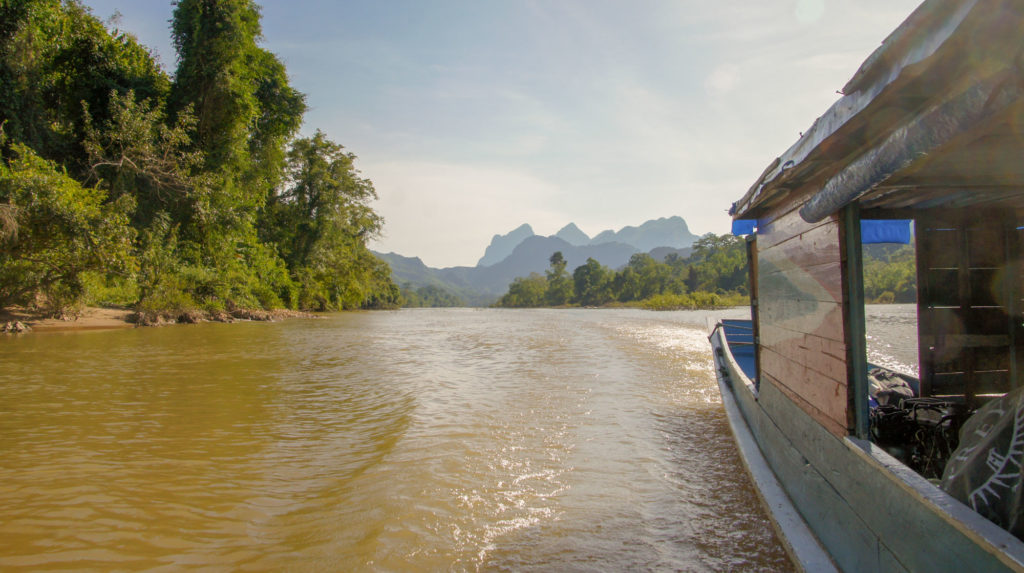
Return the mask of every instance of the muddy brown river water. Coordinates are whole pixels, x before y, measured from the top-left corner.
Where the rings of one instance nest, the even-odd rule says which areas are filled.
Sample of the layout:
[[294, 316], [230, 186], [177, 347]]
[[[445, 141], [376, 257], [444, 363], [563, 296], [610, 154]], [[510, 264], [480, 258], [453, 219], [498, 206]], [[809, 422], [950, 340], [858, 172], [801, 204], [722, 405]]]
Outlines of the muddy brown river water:
[[734, 447], [715, 382], [702, 312], [657, 313], [627, 310], [507, 310], [455, 309], [341, 314], [315, 320], [25, 335], [0, 339], [0, 570], [177, 570], [194, 567], [213, 571], [786, 571], [791, 567], [760, 507]]

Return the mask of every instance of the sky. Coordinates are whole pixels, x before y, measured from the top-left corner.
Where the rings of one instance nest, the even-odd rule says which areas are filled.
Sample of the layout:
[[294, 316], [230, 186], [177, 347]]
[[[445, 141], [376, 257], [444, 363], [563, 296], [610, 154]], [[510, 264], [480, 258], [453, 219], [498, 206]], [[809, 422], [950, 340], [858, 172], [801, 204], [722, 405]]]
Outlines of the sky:
[[[729, 232], [728, 207], [745, 193], [765, 168], [840, 97], [837, 93], [862, 63], [919, 4], [919, 0], [367, 0], [263, 0], [262, 7], [263, 46], [285, 62], [292, 85], [307, 95], [308, 110], [301, 135], [311, 135], [318, 129], [356, 155], [356, 168], [373, 182], [379, 196], [373, 207], [386, 219], [382, 236], [369, 244], [374, 250], [420, 257], [429, 267], [474, 266], [493, 236], [529, 223], [537, 234], [550, 235], [572, 221], [590, 236], [661, 217], [682, 216], [695, 234]], [[119, 14], [109, 25], [131, 33], [158, 54], [166, 70], [173, 74], [176, 62], [169, 31], [171, 0], [82, 0], [103, 21]]]

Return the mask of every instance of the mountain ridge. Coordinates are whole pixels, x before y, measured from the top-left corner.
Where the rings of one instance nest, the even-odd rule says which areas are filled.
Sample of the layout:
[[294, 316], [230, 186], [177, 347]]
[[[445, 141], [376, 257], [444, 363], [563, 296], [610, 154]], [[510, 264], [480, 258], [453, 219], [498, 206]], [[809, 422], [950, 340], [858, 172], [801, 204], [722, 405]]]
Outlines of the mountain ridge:
[[495, 234], [492, 238], [491, 242], [485, 250], [484, 254], [478, 262], [476, 266], [481, 267], [493, 265], [501, 261], [511, 254], [514, 249], [524, 240], [535, 235], [532, 227], [525, 223], [514, 229], [505, 235]]
[[549, 260], [554, 251], [562, 252], [570, 272], [591, 258], [613, 269], [622, 268], [636, 252], [650, 253], [660, 260], [671, 252], [684, 253], [698, 237], [690, 232], [683, 217], [675, 216], [647, 221], [636, 227], [628, 226], [616, 231], [606, 230], [591, 239], [573, 223], [567, 224], [554, 235], [546, 236], [536, 235], [529, 224], [524, 224], [505, 234], [495, 234], [477, 265], [440, 268], [429, 267], [418, 257], [409, 257], [394, 253], [373, 253], [390, 265], [395, 282], [413, 288], [430, 285], [446, 289], [459, 296], [472, 306], [484, 306], [492, 303], [504, 294], [513, 279], [527, 276], [532, 272], [543, 273], [549, 266]]

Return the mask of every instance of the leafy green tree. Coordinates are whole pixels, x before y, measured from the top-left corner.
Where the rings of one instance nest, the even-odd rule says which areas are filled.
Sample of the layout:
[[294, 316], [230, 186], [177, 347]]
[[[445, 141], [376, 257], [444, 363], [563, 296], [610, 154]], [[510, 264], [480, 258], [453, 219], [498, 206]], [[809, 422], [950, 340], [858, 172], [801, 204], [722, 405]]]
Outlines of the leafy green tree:
[[[0, 0], [0, 154], [4, 159], [0, 205], [0, 242], [3, 246], [0, 286], [0, 305], [42, 296], [51, 302], [81, 300], [84, 288], [118, 289], [118, 300], [137, 295], [140, 311], [164, 317], [201, 310], [213, 313], [261, 307], [350, 308], [389, 308], [401, 303], [401, 292], [392, 281], [390, 268], [371, 254], [365, 243], [381, 229], [382, 220], [367, 204], [376, 196], [371, 183], [353, 169], [353, 156], [320, 134], [289, 144], [300, 126], [306, 106], [304, 96], [290, 86], [285, 67], [275, 55], [261, 48], [260, 8], [251, 0], [182, 0], [175, 3], [171, 35], [180, 59], [173, 81], [161, 70], [155, 58], [130, 35], [104, 26], [77, 0]], [[123, 275], [110, 285], [110, 271]]]
[[170, 94], [171, 111], [177, 113], [191, 107], [196, 117], [194, 144], [205, 154], [205, 169], [222, 177], [213, 202], [214, 210], [223, 215], [221, 224], [229, 225], [237, 221], [248, 221], [279, 181], [287, 139], [298, 130], [306, 108], [304, 96], [289, 85], [284, 67], [276, 57], [257, 46], [262, 37], [259, 8], [252, 0], [181, 0], [176, 4], [172, 21], [172, 38], [179, 57], [179, 63]]
[[687, 262], [690, 268], [686, 283], [691, 292], [703, 291], [712, 292], [721, 292], [736, 291], [747, 294], [747, 265], [744, 239], [731, 235], [721, 235], [707, 234], [694, 243], [692, 253]]
[[273, 222], [271, 239], [280, 245], [284, 258], [292, 268], [310, 265], [317, 252], [343, 246], [348, 236], [364, 242], [378, 234], [384, 221], [371, 208], [368, 203], [378, 197], [371, 181], [360, 176], [354, 165], [355, 156], [345, 151], [342, 146], [329, 140], [319, 129], [313, 137], [296, 140], [288, 153], [287, 171], [289, 184], [281, 189], [272, 197], [267, 211]]
[[133, 36], [116, 30], [112, 34], [76, 0], [7, 0], [0, 5], [0, 97], [0, 120], [12, 142], [25, 143], [48, 159], [60, 161], [76, 176], [85, 168], [83, 104], [88, 105], [99, 121], [106, 121], [111, 93], [135, 92], [140, 98], [162, 102], [171, 83], [148, 50], [139, 44]]
[[405, 284], [401, 290], [404, 301], [402, 306], [409, 307], [458, 307], [465, 306], [465, 301], [458, 296], [436, 285], [425, 285], [418, 288], [413, 288], [410, 284]]
[[532, 273], [527, 277], [518, 277], [510, 284], [508, 292], [498, 301], [497, 306], [512, 308], [524, 308], [544, 306], [548, 283], [545, 277], [537, 273]]
[[617, 273], [613, 281], [613, 290], [617, 299], [621, 302], [639, 301], [650, 297], [656, 294], [681, 292], [681, 284], [677, 281], [673, 281], [672, 270], [668, 265], [656, 261], [647, 253], [637, 253], [632, 256], [628, 264], [621, 272]]
[[105, 203], [105, 193], [98, 189], [83, 187], [54, 164], [39, 157], [23, 144], [14, 144], [12, 156], [0, 165], [0, 202], [9, 216], [13, 214], [16, 227], [8, 227], [0, 246], [0, 307], [31, 302], [34, 295], [43, 294], [45, 305], [58, 314], [72, 310], [80, 303], [85, 293], [82, 278], [83, 273], [91, 271], [106, 273], [129, 273], [134, 265], [131, 250], [134, 233], [127, 222], [133, 206], [131, 198], [126, 196], [113, 203]]
[[277, 245], [288, 266], [299, 279], [304, 295], [302, 305], [321, 309], [358, 307], [371, 296], [373, 289], [365, 290], [366, 285], [376, 284], [390, 293], [397, 290], [396, 286], [382, 282], [380, 276], [390, 272], [390, 267], [373, 257], [365, 243], [379, 233], [384, 221], [368, 204], [377, 197], [371, 181], [360, 176], [354, 165], [355, 156], [317, 130], [313, 137], [296, 140], [287, 154], [287, 185], [278, 190], [267, 207], [266, 223], [263, 227], [265, 239]]
[[901, 245], [897, 247], [890, 245], [874, 245], [887, 248], [864, 248], [864, 280], [865, 298], [870, 301], [882, 303], [910, 303], [916, 301], [916, 265], [914, 248], [909, 245]]
[[130, 91], [125, 94], [111, 93], [109, 119], [99, 125], [95, 124], [87, 106], [84, 111], [85, 135], [84, 145], [88, 156], [88, 180], [99, 182], [113, 198], [133, 194], [138, 204], [135, 221], [138, 228], [148, 226], [159, 212], [170, 214], [175, 221], [189, 224], [208, 209], [204, 199], [208, 193], [209, 183], [198, 171], [203, 159], [201, 152], [190, 149], [189, 132], [194, 125], [194, 119], [187, 109], [179, 113], [175, 125], [168, 125], [161, 109], [148, 100], [137, 101], [134, 92]]
[[576, 268], [573, 274], [573, 279], [576, 296], [576, 302], [584, 306], [600, 306], [612, 300], [612, 282], [613, 274], [609, 269], [592, 258], [588, 258], [585, 264]]
[[[738, 304], [747, 297], [747, 270], [745, 245], [742, 240], [731, 236], [706, 235], [697, 243], [691, 255], [684, 260], [674, 253], [662, 264], [643, 252], [633, 255], [627, 265], [616, 273], [593, 259], [573, 271], [570, 292], [574, 292], [572, 302], [585, 306], [600, 306], [615, 301], [651, 308], [691, 308]], [[551, 294], [565, 268], [564, 256], [556, 252], [550, 259], [551, 267], [547, 272], [544, 302], [548, 305], [555, 305], [558, 299]], [[525, 279], [517, 279], [515, 297], [511, 291], [502, 301], [505, 306], [535, 306], [528, 294], [528, 286], [536, 286]]]
[[573, 283], [570, 275], [566, 270], [567, 263], [562, 253], [557, 250], [549, 259], [550, 267], [546, 274], [547, 286], [545, 296], [546, 304], [552, 306], [560, 306], [568, 304], [573, 299]]

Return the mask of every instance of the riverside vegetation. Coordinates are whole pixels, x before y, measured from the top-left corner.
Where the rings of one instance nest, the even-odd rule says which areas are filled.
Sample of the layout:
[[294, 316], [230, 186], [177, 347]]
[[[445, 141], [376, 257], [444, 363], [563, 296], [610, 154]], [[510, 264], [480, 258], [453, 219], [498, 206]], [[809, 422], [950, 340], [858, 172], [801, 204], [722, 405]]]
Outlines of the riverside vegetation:
[[[305, 96], [290, 86], [284, 64], [261, 46], [260, 8], [251, 0], [176, 1], [170, 28], [178, 62], [173, 78], [132, 35], [100, 22], [76, 0], [0, 0], [0, 311], [17, 306], [36, 308], [49, 316], [74, 316], [86, 305], [131, 307], [142, 323], [236, 316], [263, 318], [271, 310], [324, 310], [462, 305], [465, 300], [436, 286], [396, 286], [390, 268], [367, 249], [366, 243], [380, 232], [383, 221], [368, 205], [376, 196], [373, 184], [354, 168], [355, 156], [317, 130], [312, 137], [296, 137], [306, 109]], [[671, 256], [662, 263], [639, 253], [622, 269], [614, 272], [592, 259], [570, 274], [556, 252], [548, 272], [515, 279], [497, 305], [509, 307], [622, 304], [664, 309], [745, 304], [747, 291], [742, 240], [710, 235], [698, 240], [690, 257]], [[913, 252], [885, 252], [876, 264], [865, 259], [866, 293], [870, 300], [901, 302], [913, 297]]]
[[569, 274], [561, 252], [555, 252], [549, 260], [550, 266], [544, 275], [537, 273], [515, 279], [496, 305], [501, 307], [584, 306], [601, 306], [622, 305], [661, 310], [670, 309], [743, 305], [748, 303], [747, 269], [744, 239], [732, 236], [708, 234], [694, 242], [690, 256], [682, 258], [675, 254], [668, 255], [663, 263], [644, 253], [632, 255], [627, 265], [618, 271], [611, 270], [592, 258]]
[[85, 305], [115, 304], [134, 307], [142, 321], [190, 319], [278, 309], [324, 310], [395, 307], [402, 301], [388, 266], [373, 256], [365, 244], [381, 230], [382, 219], [368, 204], [376, 196], [373, 185], [354, 168], [355, 156], [317, 130], [312, 137], [296, 137], [306, 109], [305, 96], [290, 85], [284, 64], [261, 46], [260, 8], [250, 0], [176, 1], [170, 28], [178, 62], [173, 78], [164, 71], [152, 53], [129, 34], [104, 25], [76, 0], [0, 0], [0, 310], [16, 305], [35, 307], [51, 315], [73, 315]]
[[[662, 263], [645, 253], [634, 254], [626, 266], [617, 271], [608, 268], [592, 258], [569, 274], [562, 252], [555, 252], [549, 260], [550, 266], [544, 275], [537, 273], [515, 279], [495, 306], [512, 308], [558, 306], [634, 306], [654, 310], [709, 308], [749, 305], [748, 274], [744, 239], [729, 235], [708, 234], [695, 241], [690, 256], [683, 258], [671, 253]], [[864, 250], [864, 286], [866, 299], [873, 303], [906, 303], [916, 301], [916, 277], [913, 246], [873, 245]]]

